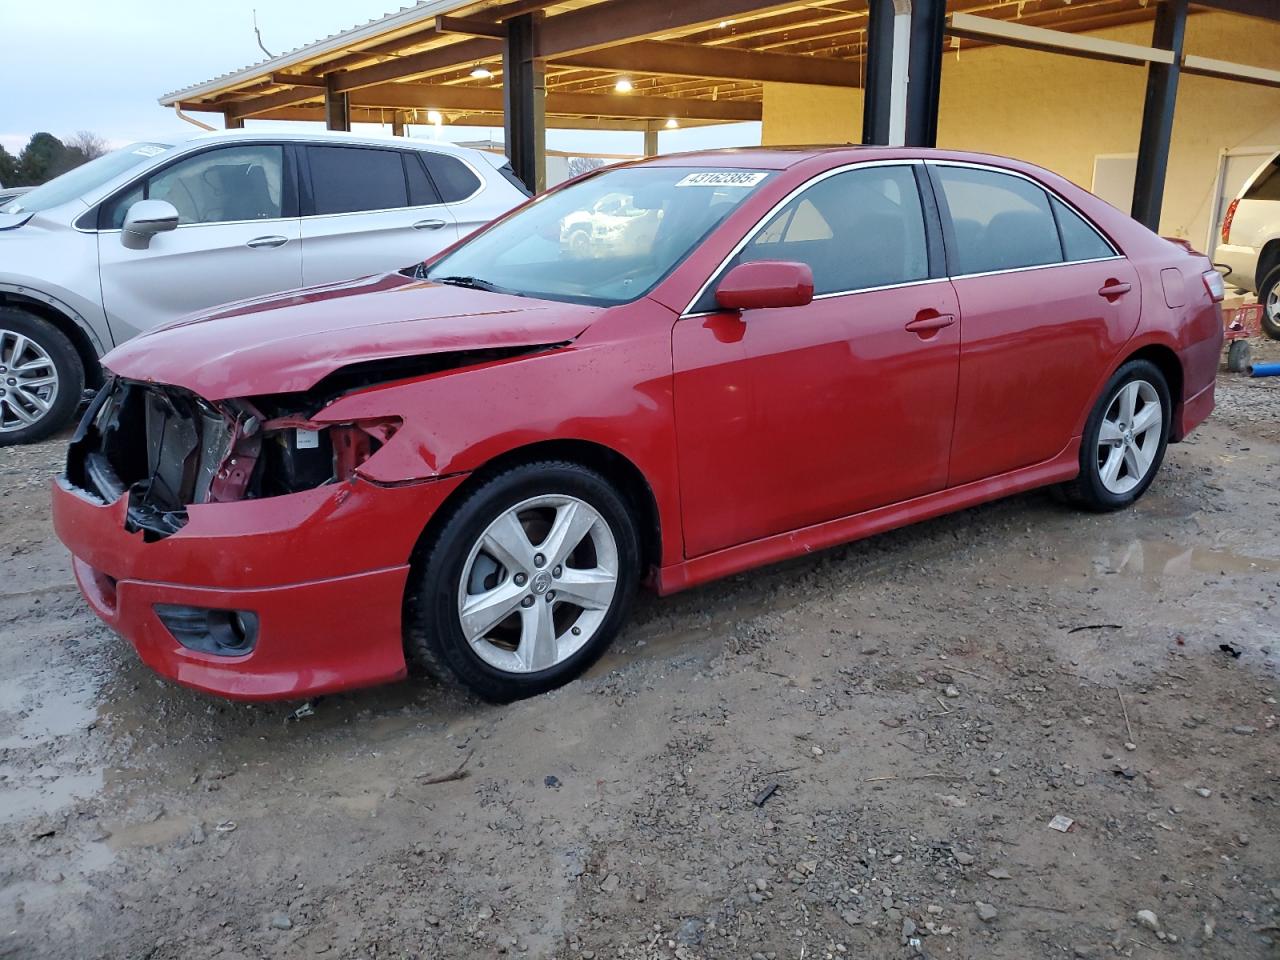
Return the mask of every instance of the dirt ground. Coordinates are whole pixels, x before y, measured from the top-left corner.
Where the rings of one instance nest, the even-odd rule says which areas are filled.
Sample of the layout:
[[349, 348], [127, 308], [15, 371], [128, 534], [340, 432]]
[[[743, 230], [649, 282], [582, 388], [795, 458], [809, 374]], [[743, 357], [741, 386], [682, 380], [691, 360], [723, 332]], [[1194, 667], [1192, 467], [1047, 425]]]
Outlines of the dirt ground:
[[[304, 719], [288, 719], [298, 704], [240, 706], [159, 681], [81, 603], [49, 524], [46, 483], [59, 466], [63, 442], [0, 451], [0, 957], [87, 958], [603, 958], [1100, 957], [1280, 957], [1280, 540], [1280, 381], [1222, 375], [1216, 416], [1187, 442], [1171, 448], [1159, 480], [1135, 509], [1108, 517], [1077, 514], [1043, 493], [1017, 497], [667, 599], [642, 599], [635, 622], [587, 678], [551, 695], [507, 707], [487, 706], [421, 682], [322, 699]], [[1067, 833], [1049, 828], [1055, 815], [1075, 820]], [[359, 617], [345, 627], [359, 643]]]

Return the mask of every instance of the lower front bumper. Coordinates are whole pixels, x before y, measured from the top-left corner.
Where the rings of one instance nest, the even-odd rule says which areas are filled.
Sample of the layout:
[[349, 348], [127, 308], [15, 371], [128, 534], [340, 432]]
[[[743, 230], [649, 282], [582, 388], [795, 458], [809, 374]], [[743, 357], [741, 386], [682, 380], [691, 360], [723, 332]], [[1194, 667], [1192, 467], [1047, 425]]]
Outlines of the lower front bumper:
[[[407, 674], [401, 639], [401, 606], [408, 570], [405, 566], [328, 580], [259, 589], [215, 589], [133, 580], [114, 580], [73, 557], [74, 576], [91, 607], [107, 623], [131, 641], [145, 665], [183, 685], [238, 700], [295, 699], [398, 680]], [[258, 640], [252, 651], [242, 656], [219, 656], [185, 648], [175, 639], [156, 614], [156, 604], [253, 611], [259, 619]]]

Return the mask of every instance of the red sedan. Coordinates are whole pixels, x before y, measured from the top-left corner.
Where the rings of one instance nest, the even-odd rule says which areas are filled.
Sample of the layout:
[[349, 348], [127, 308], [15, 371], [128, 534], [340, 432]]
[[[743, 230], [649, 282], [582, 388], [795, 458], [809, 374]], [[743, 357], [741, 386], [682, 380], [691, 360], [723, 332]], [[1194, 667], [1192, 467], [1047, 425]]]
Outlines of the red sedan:
[[137, 338], [105, 358], [112, 377], [82, 421], [54, 490], [54, 522], [92, 609], [134, 643], [144, 662], [180, 683], [240, 699], [295, 698], [398, 679], [414, 664], [500, 702], [544, 692], [579, 675], [617, 635], [640, 583], [664, 593], [1035, 487], [1058, 484], [1082, 507], [1107, 511], [1131, 505], [1151, 484], [1166, 450], [1210, 414], [1222, 334], [1220, 278], [1203, 255], [1156, 235], [1059, 176], [1013, 160], [943, 151], [846, 148], [707, 152], [603, 169], [533, 201], [425, 264], [393, 274], [236, 304]]

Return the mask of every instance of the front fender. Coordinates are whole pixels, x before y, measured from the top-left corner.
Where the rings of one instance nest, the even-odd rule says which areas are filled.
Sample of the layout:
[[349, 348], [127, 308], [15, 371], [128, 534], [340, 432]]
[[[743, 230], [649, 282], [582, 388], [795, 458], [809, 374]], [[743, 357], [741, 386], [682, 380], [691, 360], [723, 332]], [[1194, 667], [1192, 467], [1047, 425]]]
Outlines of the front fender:
[[[84, 332], [98, 357], [102, 357], [114, 344], [109, 341], [110, 332], [100, 305], [90, 303], [83, 298], [65, 291], [49, 292], [57, 289], [38, 281], [29, 281], [25, 278], [8, 276], [0, 280], [0, 292], [35, 301], [45, 305], [70, 319]], [[74, 306], [73, 301], [81, 306]]]

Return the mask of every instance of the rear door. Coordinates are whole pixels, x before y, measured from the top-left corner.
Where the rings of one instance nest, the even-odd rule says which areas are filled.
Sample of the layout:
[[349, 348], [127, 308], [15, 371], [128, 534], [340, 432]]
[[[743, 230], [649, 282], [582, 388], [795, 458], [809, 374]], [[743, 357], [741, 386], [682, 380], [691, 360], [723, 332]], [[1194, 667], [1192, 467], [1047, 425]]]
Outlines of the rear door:
[[1051, 459], [1066, 449], [1103, 373], [1137, 326], [1141, 299], [1137, 272], [1100, 231], [1064, 201], [1028, 177], [974, 164], [930, 163], [947, 239], [949, 265], [961, 313], [960, 365], [949, 483], [955, 486]]
[[[115, 340], [120, 343], [143, 331], [183, 315], [231, 301], [302, 286], [300, 232], [290, 154], [281, 144], [252, 143], [220, 146], [176, 159], [103, 203], [99, 213], [98, 253], [104, 305]], [[155, 235], [146, 250], [126, 249], [120, 241], [120, 228], [130, 205], [141, 198], [168, 200], [180, 214], [176, 230]]]
[[426, 258], [455, 241], [459, 232], [451, 210], [443, 202], [420, 157], [420, 151], [353, 145], [338, 146], [310, 144], [304, 148], [306, 170], [302, 225], [302, 273], [307, 286], [396, 270]]
[[[504, 183], [496, 182], [502, 175], [499, 171], [491, 169], [481, 172], [459, 157], [439, 151], [423, 150], [421, 155], [443, 200], [448, 206], [457, 225], [459, 236], [466, 236], [504, 213], [523, 199]], [[495, 179], [494, 185], [487, 183], [485, 177]]]

